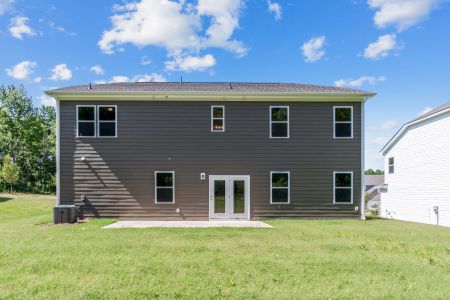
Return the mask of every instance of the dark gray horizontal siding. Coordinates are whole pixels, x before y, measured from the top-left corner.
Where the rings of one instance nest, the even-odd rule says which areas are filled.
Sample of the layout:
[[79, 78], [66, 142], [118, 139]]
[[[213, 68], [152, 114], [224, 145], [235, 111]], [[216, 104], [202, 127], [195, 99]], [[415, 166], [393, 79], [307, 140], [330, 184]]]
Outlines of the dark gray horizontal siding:
[[[176, 103], [115, 101], [96, 103], [83, 101], [82, 104], [118, 104], [118, 138], [76, 138], [76, 101], [60, 102], [61, 137], [60, 156], [61, 180], [61, 203], [66, 204], [75, 203], [79, 205], [81, 195], [86, 194], [90, 204], [85, 209], [87, 214], [133, 218], [208, 219], [208, 180], [200, 181], [200, 173], [204, 172], [208, 175], [251, 175], [251, 218], [291, 217], [348, 217], [357, 216], [353, 206], [359, 206], [360, 192], [360, 104], [350, 103], [354, 108], [354, 139], [333, 139], [333, 105], [346, 105], [346, 103], [213, 103], [219, 105], [225, 105], [225, 133], [210, 133], [210, 103], [180, 102]], [[176, 204], [154, 204], [154, 171], [175, 171], [176, 183]], [[291, 171], [291, 205], [270, 205], [270, 171]], [[354, 171], [354, 205], [333, 205], [333, 173], [337, 171]], [[290, 106], [290, 139], [269, 139], [269, 109], [270, 105]], [[181, 217], [174, 211], [180, 207]], [[85, 162], [80, 157], [87, 157]]]

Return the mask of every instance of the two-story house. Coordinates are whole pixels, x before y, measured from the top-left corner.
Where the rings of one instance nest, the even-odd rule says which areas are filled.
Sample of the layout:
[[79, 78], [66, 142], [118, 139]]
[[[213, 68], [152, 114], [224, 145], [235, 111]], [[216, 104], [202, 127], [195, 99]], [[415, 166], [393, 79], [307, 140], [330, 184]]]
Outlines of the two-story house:
[[373, 93], [353, 89], [299, 84], [271, 83], [113, 83], [107, 84], [74, 86], [47, 91], [57, 102], [57, 204], [74, 204], [80, 206], [85, 215], [112, 217], [169, 220], [245, 219], [311, 217], [355, 217], [363, 215], [364, 137], [364, 103]]

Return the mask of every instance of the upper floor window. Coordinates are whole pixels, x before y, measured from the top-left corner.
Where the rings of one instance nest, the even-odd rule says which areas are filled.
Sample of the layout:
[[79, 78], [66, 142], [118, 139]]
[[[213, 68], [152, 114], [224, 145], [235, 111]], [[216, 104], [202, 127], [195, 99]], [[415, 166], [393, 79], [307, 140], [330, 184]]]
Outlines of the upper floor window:
[[117, 106], [113, 105], [98, 105], [98, 137], [117, 137]]
[[155, 171], [155, 203], [175, 203], [175, 171]]
[[270, 173], [271, 177], [270, 188], [271, 192], [270, 199], [271, 204], [290, 204], [290, 172], [285, 171], [283, 172], [274, 172], [276, 171]]
[[341, 204], [353, 204], [353, 172], [334, 172], [334, 203]]
[[211, 106], [211, 131], [214, 132], [224, 132], [225, 130], [225, 107], [223, 106]]
[[96, 137], [96, 106], [92, 105], [78, 105], [77, 108], [77, 137]]
[[334, 106], [334, 138], [353, 138], [353, 106]]
[[289, 138], [289, 106], [270, 106], [270, 138]]
[[117, 137], [117, 105], [77, 105], [77, 137]]
[[390, 157], [388, 160], [388, 166], [389, 172], [390, 174], [394, 173], [394, 157]]

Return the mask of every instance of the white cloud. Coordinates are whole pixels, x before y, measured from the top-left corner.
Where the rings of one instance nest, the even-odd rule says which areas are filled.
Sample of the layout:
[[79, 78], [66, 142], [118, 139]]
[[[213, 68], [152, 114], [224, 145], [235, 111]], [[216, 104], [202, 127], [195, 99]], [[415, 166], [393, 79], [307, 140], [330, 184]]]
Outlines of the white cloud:
[[219, 1], [215, 0], [199, 0], [197, 6], [197, 17], [203, 17], [205, 16], [210, 17], [210, 24], [205, 33], [206, 37], [200, 37], [203, 41], [200, 45], [201, 48], [210, 47], [222, 48], [237, 54], [238, 56], [242, 56], [246, 54], [247, 50], [241, 41], [234, 40], [230, 40], [234, 32], [239, 26], [239, 19], [242, 7], [244, 6], [244, 0], [223, 0]]
[[38, 97], [39, 101], [40, 99], [40, 104], [44, 106], [53, 106], [53, 108], [56, 104], [56, 102], [54, 98], [45, 94], [43, 95]]
[[50, 80], [56, 81], [61, 80], [70, 80], [72, 77], [72, 71], [68, 68], [66, 64], [58, 64], [60, 65], [56, 65], [52, 70]]
[[40, 83], [42, 81], [42, 77], [35, 77], [33, 80], [34, 83]]
[[18, 80], [22, 80], [27, 79], [28, 76], [32, 74], [34, 69], [37, 67], [37, 63], [32, 61], [23, 61], [10, 68], [5, 69], [7, 75]]
[[74, 32], [70, 32], [68, 31], [63, 27], [59, 25], [56, 25], [53, 21], [49, 21], [48, 24], [50, 28], [54, 30], [59, 32], [64, 33], [67, 35], [71, 36], [75, 36], [78, 35]]
[[197, 71], [203, 71], [214, 66], [216, 62], [215, 58], [210, 54], [202, 56], [197, 56], [175, 57], [173, 61], [168, 61], [164, 64], [166, 64], [166, 69], [170, 71], [184, 71], [188, 72]]
[[162, 75], [155, 73], [150, 73], [152, 74], [147, 74], [137, 75], [131, 78], [127, 76], [120, 75], [114, 76], [109, 80], [98, 80], [94, 82], [97, 84], [111, 83], [130, 82], [167, 82], [166, 78]]
[[386, 121], [382, 123], [381, 122], [380, 128], [384, 130], [390, 130], [397, 126], [398, 122], [399, 121], [393, 120], [388, 120]]
[[17, 16], [19, 17], [12, 18], [10, 24], [9, 30], [12, 36], [18, 39], [23, 39], [24, 35], [33, 36], [36, 34], [27, 24], [29, 20], [29, 18], [22, 16]]
[[119, 75], [118, 76], [114, 76], [111, 80], [111, 82], [115, 83], [122, 82], [129, 82], [130, 80], [127, 76], [123, 76]]
[[281, 20], [282, 16], [282, 8], [280, 4], [276, 2], [272, 2], [271, 0], [268, 0], [267, 5], [268, 3], [268, 8], [269, 12], [274, 14], [275, 21], [276, 20]]
[[400, 31], [404, 30], [421, 22], [428, 16], [433, 9], [437, 8], [439, 4], [446, 0], [368, 0], [368, 5], [373, 9], [377, 10], [374, 17], [374, 21], [377, 27], [382, 28], [389, 26], [395, 26]]
[[142, 58], [141, 56], [141, 62], [140, 60], [141, 65], [146, 66], [144, 65], [148, 65], [152, 63], [151, 58], [150, 60], [147, 56], [143, 56]]
[[364, 56], [365, 58], [374, 60], [386, 57], [390, 54], [390, 52], [394, 50], [399, 49], [399, 46], [396, 40], [396, 35], [394, 34], [389, 34], [381, 36], [380, 36], [376, 42], [370, 43], [366, 49], [364, 51]]
[[0, 15], [2, 15], [9, 11], [12, 7], [14, 0], [0, 0]]
[[428, 113], [434, 109], [430, 107], [427, 107], [425, 108], [419, 113], [416, 115], [419, 117]]
[[385, 145], [389, 139], [385, 137], [377, 137], [372, 140], [373, 145], [374, 144], [379, 145]]
[[[211, 47], [224, 49], [241, 56], [245, 55], [247, 50], [241, 41], [232, 39], [233, 32], [239, 27], [239, 20], [244, 0], [199, 0], [194, 4], [186, 1], [160, 0], [141, 0], [120, 6], [114, 6], [115, 14], [111, 17], [112, 28], [104, 32], [98, 44], [102, 51], [110, 54], [114, 52], [119, 45], [130, 43], [140, 48], [151, 45], [164, 48], [169, 58], [184, 57], [198, 54], [201, 50]], [[203, 26], [206, 22], [207, 26]]]
[[325, 36], [321, 36], [319, 37], [315, 37], [304, 43], [301, 48], [302, 51], [306, 62], [315, 62], [321, 59], [325, 54], [325, 50], [323, 49], [325, 45]]
[[90, 70], [90, 71], [95, 73], [97, 75], [103, 75], [105, 73], [103, 68], [99, 65], [95, 65], [91, 67]]
[[156, 73], [153, 73], [151, 74], [137, 75], [133, 77], [133, 81], [138, 82], [165, 82], [167, 81], [165, 77], [161, 75]]
[[360, 87], [366, 83], [370, 85], [375, 85], [386, 80], [386, 76], [373, 77], [375, 76], [361, 76], [360, 78], [354, 79], [341, 79], [334, 82], [337, 87]]

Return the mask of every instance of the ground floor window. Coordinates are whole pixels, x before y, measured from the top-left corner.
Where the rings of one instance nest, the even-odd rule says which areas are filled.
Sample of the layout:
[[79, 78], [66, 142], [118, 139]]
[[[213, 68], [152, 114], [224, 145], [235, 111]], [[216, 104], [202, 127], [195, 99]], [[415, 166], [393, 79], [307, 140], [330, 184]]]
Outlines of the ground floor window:
[[155, 203], [175, 203], [175, 195], [174, 191], [175, 187], [175, 179], [173, 171], [155, 171]]
[[278, 171], [274, 171], [270, 173], [271, 180], [270, 185], [270, 193], [271, 191], [270, 200], [270, 204], [290, 204], [290, 172], [284, 171], [280, 172]]
[[334, 203], [341, 204], [349, 204], [353, 203], [353, 172], [338, 172], [334, 172]]

